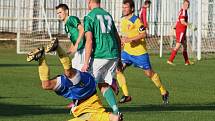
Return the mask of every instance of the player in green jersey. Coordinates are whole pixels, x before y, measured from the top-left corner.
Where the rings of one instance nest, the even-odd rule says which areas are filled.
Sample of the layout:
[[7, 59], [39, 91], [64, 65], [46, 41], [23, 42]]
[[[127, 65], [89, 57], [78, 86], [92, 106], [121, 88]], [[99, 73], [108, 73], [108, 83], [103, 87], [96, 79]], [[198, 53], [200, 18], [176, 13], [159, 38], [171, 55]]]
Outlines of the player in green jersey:
[[112, 17], [109, 13], [100, 7], [100, 0], [87, 0], [88, 7], [90, 11], [84, 18], [84, 28], [86, 41], [85, 52], [85, 60], [83, 68], [82, 66], [82, 71], [88, 71], [88, 69], [93, 74], [95, 78], [98, 83], [98, 87], [107, 101], [110, 106], [113, 110], [114, 113], [119, 113], [119, 111], [113, 91], [110, 87], [112, 83], [114, 77], [118, 62], [119, 59], [120, 61], [120, 55], [121, 49], [120, 45], [121, 45], [120, 39], [116, 28]]
[[84, 51], [85, 53], [84, 47], [85, 43], [84, 32], [84, 28], [80, 21], [78, 17], [74, 16], [69, 16], [69, 9], [67, 5], [65, 4], [59, 4], [56, 8], [59, 19], [64, 22], [64, 27], [65, 31], [68, 35], [69, 40], [70, 38], [71, 44], [71, 45], [69, 49], [68, 48], [68, 53], [74, 54], [74, 56], [72, 60], [72, 64], [75, 69], [80, 70], [83, 65], [84, 59]]

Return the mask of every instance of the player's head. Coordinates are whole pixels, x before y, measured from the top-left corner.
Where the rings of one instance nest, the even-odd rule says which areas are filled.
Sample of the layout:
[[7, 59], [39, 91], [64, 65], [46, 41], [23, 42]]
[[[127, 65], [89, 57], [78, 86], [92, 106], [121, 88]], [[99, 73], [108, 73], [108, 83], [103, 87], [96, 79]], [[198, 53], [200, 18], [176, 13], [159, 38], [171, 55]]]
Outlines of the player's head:
[[58, 4], [60, 5], [56, 6], [57, 14], [59, 18], [61, 21], [65, 21], [67, 18], [69, 14], [69, 9], [67, 5], [65, 4]]
[[88, 8], [90, 10], [91, 10], [95, 7], [99, 7], [101, 2], [101, 0], [87, 0]]
[[133, 13], [135, 9], [134, 1], [132, 0], [123, 0], [122, 10], [123, 14], [123, 16], [128, 16], [132, 14], [133, 14]]
[[144, 6], [148, 8], [149, 6], [150, 8], [151, 2], [150, 0], [149, 0], [145, 0], [144, 5]]
[[183, 5], [183, 9], [187, 10], [188, 9], [189, 9], [190, 2], [188, 1], [190, 0], [184, 0]]

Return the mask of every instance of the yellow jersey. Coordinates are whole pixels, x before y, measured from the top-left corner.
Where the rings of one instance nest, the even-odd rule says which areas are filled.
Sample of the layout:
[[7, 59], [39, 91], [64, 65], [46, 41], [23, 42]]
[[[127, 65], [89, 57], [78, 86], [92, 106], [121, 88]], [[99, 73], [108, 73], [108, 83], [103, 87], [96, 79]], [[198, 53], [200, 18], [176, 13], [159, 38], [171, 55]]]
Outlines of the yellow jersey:
[[[124, 17], [122, 19], [120, 24], [120, 28], [122, 36], [125, 36], [129, 38], [132, 38], [140, 34], [140, 33], [144, 33], [145, 31], [145, 29], [142, 22], [140, 20], [136, 15], [134, 15], [128, 19]], [[142, 39], [140, 40], [135, 42], [125, 43], [124, 47], [124, 51], [131, 55], [139, 56], [140, 55], [147, 53], [146, 43], [144, 39]]]

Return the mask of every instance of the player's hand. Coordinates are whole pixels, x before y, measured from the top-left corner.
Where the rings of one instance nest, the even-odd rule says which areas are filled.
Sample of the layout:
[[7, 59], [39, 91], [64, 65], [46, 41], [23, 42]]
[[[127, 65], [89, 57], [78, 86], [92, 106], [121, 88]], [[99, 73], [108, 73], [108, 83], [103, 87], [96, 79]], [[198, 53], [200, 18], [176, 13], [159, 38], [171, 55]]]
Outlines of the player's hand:
[[89, 64], [84, 64], [82, 68], [81, 69], [82, 72], [87, 72], [89, 68]]
[[128, 39], [128, 37], [123, 37], [122, 36], [121, 41], [123, 44], [126, 43], [130, 42]]
[[66, 52], [69, 54], [73, 54], [77, 51], [77, 47], [73, 46], [75, 47], [69, 48], [70, 49]]

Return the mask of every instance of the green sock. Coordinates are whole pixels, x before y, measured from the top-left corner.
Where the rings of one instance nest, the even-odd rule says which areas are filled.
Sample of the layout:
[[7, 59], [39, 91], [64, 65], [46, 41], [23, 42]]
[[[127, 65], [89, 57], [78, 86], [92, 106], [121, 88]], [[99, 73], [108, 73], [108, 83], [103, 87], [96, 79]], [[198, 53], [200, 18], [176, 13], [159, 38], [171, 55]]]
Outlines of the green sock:
[[117, 114], [119, 111], [116, 101], [115, 96], [112, 89], [110, 87], [104, 92], [103, 96], [107, 99], [106, 100], [108, 103], [110, 107], [111, 105], [111, 107], [113, 111], [113, 113]]

